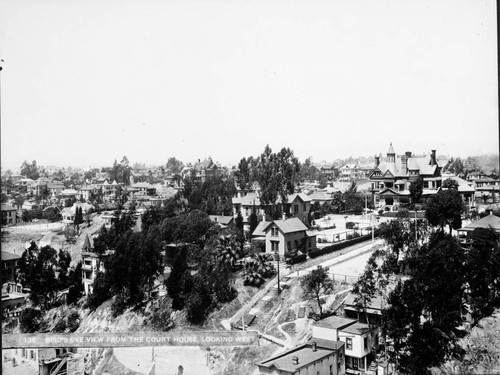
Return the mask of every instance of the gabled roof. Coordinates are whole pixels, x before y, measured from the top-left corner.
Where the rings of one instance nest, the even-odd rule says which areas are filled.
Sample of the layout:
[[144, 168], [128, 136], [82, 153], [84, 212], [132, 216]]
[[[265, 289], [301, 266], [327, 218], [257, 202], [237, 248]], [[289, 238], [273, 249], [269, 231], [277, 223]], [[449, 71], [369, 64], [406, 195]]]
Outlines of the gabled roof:
[[303, 231], [307, 231], [308, 229], [307, 227], [300, 219], [296, 218], [288, 218], [290, 219], [282, 220], [276, 220], [272, 222], [270, 222], [265, 231], [267, 232], [267, 231], [271, 225], [270, 224], [275, 224], [284, 234], [298, 232]]
[[13, 207], [7, 204], [3, 203], [1, 205], [1, 211], [16, 211], [16, 208]]
[[312, 194], [308, 197], [312, 200], [310, 201], [327, 201], [332, 200], [332, 199], [331, 195], [323, 191], [317, 191]]
[[484, 217], [460, 229], [460, 230], [465, 231], [472, 231], [478, 228], [493, 229], [495, 232], [500, 233], [500, 218], [490, 213], [490, 215]]
[[298, 198], [304, 202], [310, 202], [311, 200], [311, 198], [305, 194], [303, 193], [297, 193], [288, 197], [288, 202], [289, 204], [293, 203], [293, 201], [297, 198]]
[[253, 192], [248, 192], [244, 197], [236, 198], [232, 198], [232, 204], [251, 205], [260, 206], [260, 200], [257, 196], [257, 194]]
[[263, 221], [261, 221], [257, 226], [252, 234], [252, 236], [257, 237], [264, 237], [266, 233], [265, 232], [266, 228], [268, 227], [271, 222]]
[[231, 221], [235, 220], [234, 219], [233, 216], [214, 215], [209, 215], [209, 218], [210, 220], [223, 225], [229, 225]]

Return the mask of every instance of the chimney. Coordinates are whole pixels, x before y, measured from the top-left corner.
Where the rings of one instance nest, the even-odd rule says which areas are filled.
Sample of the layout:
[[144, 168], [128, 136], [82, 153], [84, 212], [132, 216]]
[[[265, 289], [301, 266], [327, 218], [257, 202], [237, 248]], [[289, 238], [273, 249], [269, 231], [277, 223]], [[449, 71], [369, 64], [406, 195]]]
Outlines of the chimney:
[[431, 156], [430, 165], [432, 166], [437, 165], [436, 156], [436, 150], [431, 150]]
[[286, 214], [284, 211], [282, 214], [282, 220], [285, 221], [286, 219]]
[[312, 342], [312, 351], [315, 352], [317, 351], [317, 344], [316, 342]]
[[402, 163], [402, 174], [405, 175], [407, 174], [407, 155], [405, 154], [406, 155], [402, 155], [401, 159]]
[[292, 360], [294, 365], [298, 365], [299, 363], [299, 358], [297, 356], [294, 356], [293, 358], [292, 356]]
[[375, 156], [375, 168], [377, 168], [379, 166], [380, 162], [380, 158], [379, 156]]

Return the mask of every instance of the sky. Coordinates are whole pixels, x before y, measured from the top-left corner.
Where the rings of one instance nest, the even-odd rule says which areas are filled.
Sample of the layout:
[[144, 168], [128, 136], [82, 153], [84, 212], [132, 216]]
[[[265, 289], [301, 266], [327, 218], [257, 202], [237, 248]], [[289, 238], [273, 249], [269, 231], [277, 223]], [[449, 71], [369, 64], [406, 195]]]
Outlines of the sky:
[[68, 0], [0, 0], [0, 58], [4, 60], [1, 76], [1, 169], [18, 169], [24, 160], [36, 160], [39, 165], [74, 166], [109, 166], [126, 155], [129, 161], [158, 165], [174, 156], [186, 163], [209, 157], [226, 165], [235, 165], [243, 157], [260, 155], [268, 143], [274, 152], [288, 146], [302, 162], [309, 156], [315, 162], [385, 153], [391, 141], [397, 154], [409, 151], [420, 153], [436, 149], [438, 154], [464, 156], [499, 152], [496, 5], [494, 0], [264, 0], [180, 0]]

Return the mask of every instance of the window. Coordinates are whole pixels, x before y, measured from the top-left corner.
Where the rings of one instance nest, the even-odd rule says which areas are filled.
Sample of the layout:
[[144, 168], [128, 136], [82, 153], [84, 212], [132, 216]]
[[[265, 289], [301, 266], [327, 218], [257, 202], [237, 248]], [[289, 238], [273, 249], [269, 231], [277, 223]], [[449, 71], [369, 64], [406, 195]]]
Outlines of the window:
[[303, 211], [307, 211], [307, 207], [305, 202], [303, 205]]
[[290, 249], [291, 249], [291, 242], [289, 241], [287, 241], [287, 248]]
[[277, 252], [279, 249], [279, 241], [271, 241], [271, 249], [273, 252]]
[[342, 360], [343, 358], [344, 353], [341, 349], [339, 352], [339, 360]]
[[352, 338], [346, 338], [346, 347], [348, 350], [352, 350]]
[[276, 227], [272, 227], [271, 230], [271, 236], [278, 236], [278, 229]]
[[358, 369], [359, 365], [358, 358], [353, 357], [352, 360], [352, 366], [354, 369]]
[[35, 359], [35, 353], [32, 349], [30, 352], [30, 359], [33, 359], [31, 360]]
[[299, 209], [298, 210], [299, 206], [300, 205], [296, 204], [294, 206], [294, 213], [298, 213]]
[[337, 362], [337, 369], [339, 373], [341, 369], [341, 362], [339, 362], [341, 361]]
[[368, 337], [365, 337], [364, 340], [364, 349], [367, 350], [368, 350]]

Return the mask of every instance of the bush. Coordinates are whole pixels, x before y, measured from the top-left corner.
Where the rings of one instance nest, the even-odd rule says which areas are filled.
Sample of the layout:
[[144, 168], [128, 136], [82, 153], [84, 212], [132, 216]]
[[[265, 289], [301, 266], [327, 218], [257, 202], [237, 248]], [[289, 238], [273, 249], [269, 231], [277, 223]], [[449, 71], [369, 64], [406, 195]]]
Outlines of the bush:
[[175, 324], [172, 318], [172, 312], [171, 301], [168, 297], [164, 297], [159, 303], [158, 305], [153, 307], [148, 321], [151, 326], [157, 331], [165, 332], [171, 330]]
[[75, 310], [72, 310], [70, 314], [68, 315], [67, 320], [67, 327], [70, 333], [71, 332], [75, 332], [78, 328], [80, 324], [81, 320], [79, 313]]
[[42, 314], [41, 310], [29, 307], [26, 307], [22, 312], [19, 319], [20, 323], [20, 329], [22, 333], [31, 333], [36, 331], [39, 329], [41, 322]]
[[307, 259], [307, 255], [305, 254], [300, 254], [294, 257], [289, 257], [285, 259], [286, 264], [290, 265], [305, 261]]
[[346, 222], [346, 229], [352, 229], [354, 228], [356, 224], [353, 222]]

